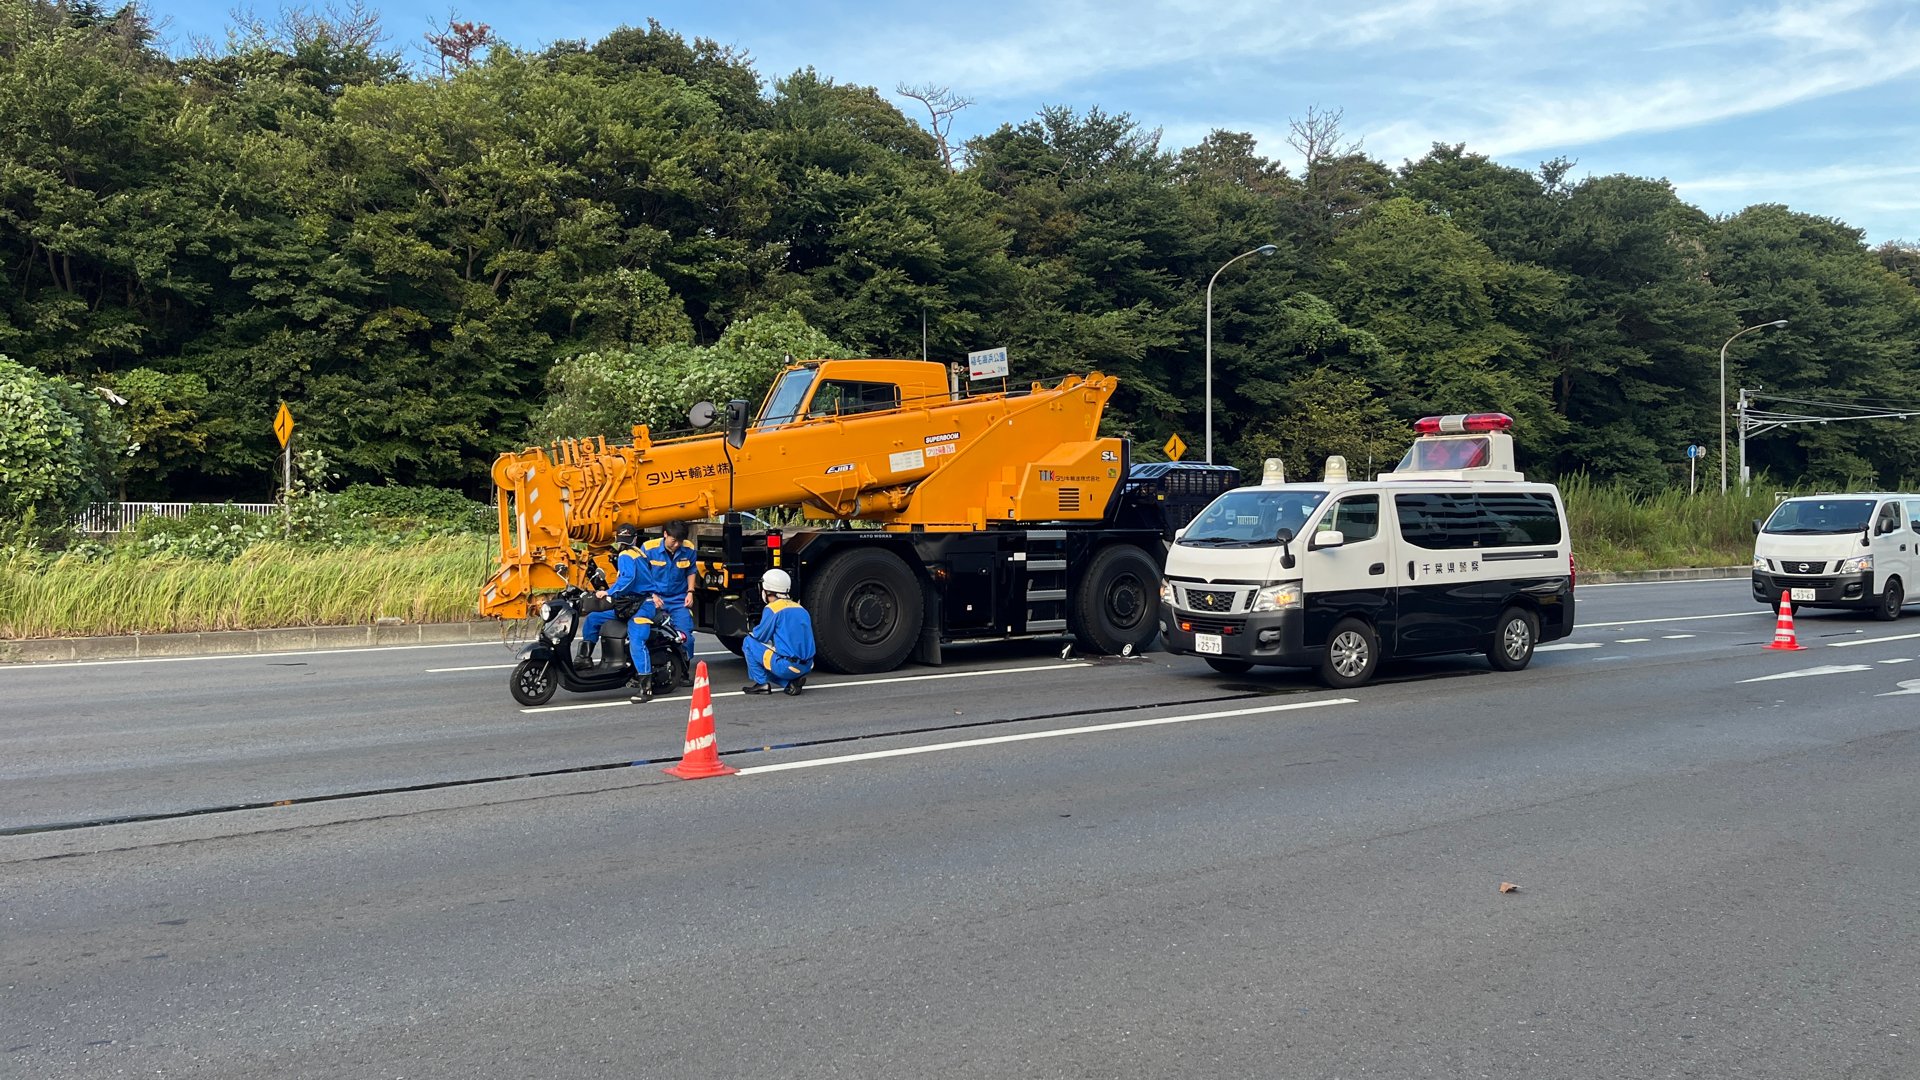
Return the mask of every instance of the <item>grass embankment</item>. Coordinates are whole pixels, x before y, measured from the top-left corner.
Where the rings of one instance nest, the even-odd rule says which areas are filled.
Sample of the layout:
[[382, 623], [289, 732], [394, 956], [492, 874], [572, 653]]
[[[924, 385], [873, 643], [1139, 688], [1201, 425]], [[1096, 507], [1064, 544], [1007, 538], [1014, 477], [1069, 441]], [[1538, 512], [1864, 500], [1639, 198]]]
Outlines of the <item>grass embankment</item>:
[[257, 545], [231, 562], [121, 549], [105, 560], [22, 552], [0, 556], [0, 637], [18, 638], [274, 628], [292, 626], [369, 624], [382, 617], [397, 617], [410, 623], [453, 621], [474, 617], [479, 584], [492, 572], [497, 542], [485, 537], [452, 537], [415, 545], [324, 548], [270, 543]]
[[[375, 544], [338, 547], [272, 543], [256, 544], [231, 560], [147, 553], [130, 544], [104, 559], [22, 552], [0, 556], [0, 638], [21, 638], [367, 624], [386, 616], [412, 623], [473, 619], [479, 586], [494, 569], [495, 540], [486, 536], [462, 535], [402, 546]], [[1752, 552], [1751, 520], [1767, 516], [1775, 500], [1770, 488], [1742, 495], [1664, 493], [1644, 497], [1576, 478], [1562, 484], [1578, 563], [1584, 572], [1746, 565]]]

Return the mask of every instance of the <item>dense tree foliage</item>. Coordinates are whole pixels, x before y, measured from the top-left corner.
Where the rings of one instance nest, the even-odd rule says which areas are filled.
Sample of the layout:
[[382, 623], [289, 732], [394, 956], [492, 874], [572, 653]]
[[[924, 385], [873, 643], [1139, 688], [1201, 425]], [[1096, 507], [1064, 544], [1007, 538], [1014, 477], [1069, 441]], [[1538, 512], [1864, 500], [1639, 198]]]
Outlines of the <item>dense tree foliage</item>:
[[[1719, 348], [1738, 329], [1784, 317], [1788, 328], [1746, 335], [1729, 350], [1728, 387], [1852, 405], [1920, 405], [1920, 255], [1903, 243], [1868, 249], [1857, 229], [1771, 205], [1717, 220], [1682, 202], [1665, 182], [1619, 175], [1576, 180], [1567, 160], [1526, 172], [1449, 145], [1393, 169], [1342, 139], [1338, 115], [1309, 110], [1291, 125], [1300, 175], [1261, 155], [1249, 135], [1223, 130], [1178, 151], [1125, 115], [1054, 107], [970, 141], [957, 155], [880, 93], [808, 69], [768, 81], [744, 54], [652, 24], [525, 51], [464, 23], [430, 39], [442, 57], [430, 74], [411, 70], [373, 25], [297, 13], [279, 28], [239, 25], [222, 50], [170, 58], [135, 7], [0, 0], [0, 349], [46, 379], [0, 422], [0, 437], [43, 439], [60, 425], [47, 396], [104, 387], [129, 401], [75, 436], [110, 441], [58, 466], [98, 473], [63, 490], [124, 487], [132, 497], [264, 496], [279, 452], [268, 425], [279, 401], [293, 408], [302, 445], [322, 450], [347, 479], [484, 489], [493, 454], [535, 439], [673, 424], [696, 397], [757, 396], [785, 349], [957, 359], [968, 349], [1008, 345], [1021, 378], [1100, 368], [1123, 379], [1109, 428], [1134, 434], [1145, 456], [1174, 432], [1202, 451], [1211, 281], [1214, 458], [1251, 468], [1276, 455], [1297, 475], [1328, 452], [1379, 465], [1421, 413], [1499, 408], [1517, 417], [1525, 467], [1549, 475], [1589, 474], [1656, 488], [1683, 474], [1686, 444], [1717, 445]], [[1920, 476], [1920, 411], [1915, 418], [1789, 430], [1755, 440], [1752, 460], [1775, 474], [1838, 483]]]

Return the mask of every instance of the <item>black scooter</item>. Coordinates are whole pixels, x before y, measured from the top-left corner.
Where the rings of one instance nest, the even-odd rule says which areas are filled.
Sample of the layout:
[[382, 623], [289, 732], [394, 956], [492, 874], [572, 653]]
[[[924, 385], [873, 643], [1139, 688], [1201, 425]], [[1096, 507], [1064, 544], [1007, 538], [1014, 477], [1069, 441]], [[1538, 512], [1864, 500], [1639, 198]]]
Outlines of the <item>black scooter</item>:
[[[613, 603], [573, 586], [541, 604], [539, 612], [542, 623], [538, 639], [521, 651], [521, 658], [510, 676], [509, 691], [522, 706], [542, 706], [552, 699], [558, 687], [577, 693], [594, 693], [625, 688], [634, 675], [625, 634], [617, 633], [600, 637], [604, 658], [598, 665], [582, 666], [576, 659], [574, 642], [587, 612], [611, 608]], [[651, 684], [654, 695], [663, 695], [692, 682], [685, 636], [663, 610], [654, 617], [647, 644], [652, 669]]]

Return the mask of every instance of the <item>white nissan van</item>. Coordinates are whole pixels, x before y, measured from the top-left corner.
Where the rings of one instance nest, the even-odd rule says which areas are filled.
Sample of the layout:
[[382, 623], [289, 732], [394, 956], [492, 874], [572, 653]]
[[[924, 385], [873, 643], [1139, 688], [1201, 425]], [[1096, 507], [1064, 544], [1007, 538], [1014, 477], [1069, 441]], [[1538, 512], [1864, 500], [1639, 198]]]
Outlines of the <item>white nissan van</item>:
[[1425, 418], [1415, 425], [1419, 437], [1395, 470], [1372, 481], [1348, 482], [1343, 461], [1330, 458], [1325, 483], [1264, 483], [1223, 493], [1186, 527], [1170, 549], [1163, 577], [1161, 627], [1168, 651], [1202, 657], [1218, 672], [1239, 675], [1258, 665], [1315, 667], [1330, 687], [1353, 687], [1371, 680], [1381, 659], [1483, 651], [1497, 670], [1519, 670], [1529, 663], [1536, 644], [1568, 636], [1574, 628], [1574, 573], [1569, 532], [1561, 497], [1552, 484], [1528, 483], [1514, 468], [1509, 416], [1488, 413]]
[[1920, 570], [1920, 493], [1863, 493], [1797, 497], [1783, 500], [1764, 523], [1756, 523], [1756, 542], [1752, 565], [1753, 599], [1773, 607], [1785, 593], [1791, 606], [1864, 610], [1885, 621], [1899, 618], [1915, 573]]

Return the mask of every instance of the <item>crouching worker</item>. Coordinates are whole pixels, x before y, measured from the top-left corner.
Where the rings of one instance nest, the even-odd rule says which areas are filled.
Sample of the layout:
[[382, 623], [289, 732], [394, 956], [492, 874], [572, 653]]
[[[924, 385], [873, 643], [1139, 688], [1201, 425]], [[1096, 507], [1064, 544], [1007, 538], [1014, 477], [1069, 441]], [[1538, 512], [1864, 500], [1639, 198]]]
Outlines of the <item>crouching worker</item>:
[[815, 640], [810, 615], [790, 595], [792, 587], [790, 576], [781, 569], [769, 569], [762, 577], [762, 590], [766, 603], [760, 621], [751, 633], [742, 651], [752, 682], [743, 688], [745, 694], [766, 694], [778, 689], [792, 696], [802, 692], [806, 675], [812, 670], [815, 653]]

